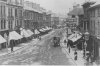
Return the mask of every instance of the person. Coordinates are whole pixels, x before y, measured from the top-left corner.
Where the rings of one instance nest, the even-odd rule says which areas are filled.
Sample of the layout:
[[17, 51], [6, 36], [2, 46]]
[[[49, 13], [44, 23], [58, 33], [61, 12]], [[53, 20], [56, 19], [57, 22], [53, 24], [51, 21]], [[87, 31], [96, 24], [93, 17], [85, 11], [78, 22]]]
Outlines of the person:
[[67, 42], [65, 38], [64, 42], [65, 46]]
[[75, 55], [74, 60], [77, 60], [77, 53], [75, 49], [74, 55], [74, 57]]
[[69, 54], [70, 52], [70, 46], [69, 48]]
[[12, 40], [10, 41], [11, 47], [11, 52], [13, 52], [13, 44], [14, 40]]
[[41, 36], [39, 36], [39, 40], [41, 40]]

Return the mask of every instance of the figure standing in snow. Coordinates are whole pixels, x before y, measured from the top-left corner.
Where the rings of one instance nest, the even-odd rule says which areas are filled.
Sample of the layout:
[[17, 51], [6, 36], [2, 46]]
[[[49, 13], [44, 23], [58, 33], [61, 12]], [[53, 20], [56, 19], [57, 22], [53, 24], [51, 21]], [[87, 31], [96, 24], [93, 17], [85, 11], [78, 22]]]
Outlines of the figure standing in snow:
[[77, 60], [77, 51], [75, 50], [74, 55], [74, 57], [75, 55], [74, 60]]

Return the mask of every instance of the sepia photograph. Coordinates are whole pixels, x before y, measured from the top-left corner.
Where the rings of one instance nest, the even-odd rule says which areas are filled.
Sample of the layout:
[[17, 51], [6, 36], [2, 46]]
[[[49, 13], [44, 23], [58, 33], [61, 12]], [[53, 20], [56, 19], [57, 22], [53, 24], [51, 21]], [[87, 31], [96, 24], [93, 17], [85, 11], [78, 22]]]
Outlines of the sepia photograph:
[[46, 65], [53, 66], [57, 65], [64, 66], [100, 66], [100, 0], [0, 0], [0, 66], [13, 66], [15, 65], [20, 66], [18, 65], [26, 66], [24, 65], [31, 66], [48, 66]]

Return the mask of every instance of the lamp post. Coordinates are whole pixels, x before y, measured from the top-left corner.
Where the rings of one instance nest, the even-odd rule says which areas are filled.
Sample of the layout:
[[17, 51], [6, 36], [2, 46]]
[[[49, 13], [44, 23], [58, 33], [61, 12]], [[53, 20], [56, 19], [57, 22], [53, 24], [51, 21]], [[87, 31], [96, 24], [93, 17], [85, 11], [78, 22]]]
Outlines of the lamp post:
[[85, 52], [84, 57], [86, 57], [86, 54], [87, 42], [85, 42], [89, 40], [89, 32], [86, 31], [84, 34], [85, 36], [84, 40], [85, 38], [84, 49], [84, 54]]

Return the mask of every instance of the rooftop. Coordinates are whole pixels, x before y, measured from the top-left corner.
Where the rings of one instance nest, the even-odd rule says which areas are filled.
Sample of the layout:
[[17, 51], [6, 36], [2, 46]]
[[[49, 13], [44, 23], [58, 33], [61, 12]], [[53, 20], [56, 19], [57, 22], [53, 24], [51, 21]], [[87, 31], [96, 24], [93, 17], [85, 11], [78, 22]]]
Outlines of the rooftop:
[[100, 3], [98, 2], [97, 2], [89, 7], [91, 8], [89, 9], [93, 8], [100, 7]]
[[75, 8], [71, 11], [67, 14], [69, 15], [80, 15], [84, 14], [84, 12], [83, 8], [78, 7], [76, 8]]

